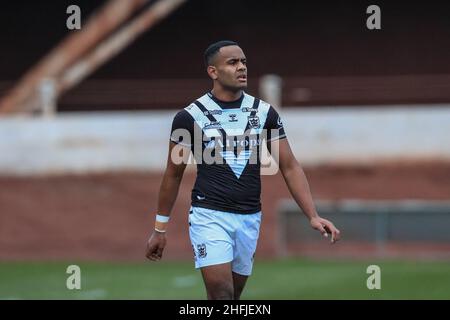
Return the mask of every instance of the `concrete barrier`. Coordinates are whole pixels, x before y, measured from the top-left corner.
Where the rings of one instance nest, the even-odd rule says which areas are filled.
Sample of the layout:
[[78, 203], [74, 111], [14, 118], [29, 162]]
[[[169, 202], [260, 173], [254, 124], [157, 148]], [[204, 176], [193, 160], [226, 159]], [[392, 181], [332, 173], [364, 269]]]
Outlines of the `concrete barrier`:
[[[316, 201], [316, 209], [322, 217], [331, 220], [341, 231], [343, 237], [339, 244], [341, 252], [354, 250], [357, 246], [364, 247], [365, 255], [371, 252], [381, 256], [391, 255], [395, 251], [400, 255], [407, 252], [400, 252], [406, 248], [417, 256], [425, 254], [450, 258], [450, 234], [448, 230], [450, 226], [450, 201], [401, 200], [395, 201], [375, 201], [346, 199], [339, 201], [330, 201], [322, 200]], [[287, 253], [291, 251], [306, 252], [307, 246], [324, 251], [325, 246], [320, 247], [320, 236], [317, 231], [311, 228], [308, 220], [301, 210], [293, 200], [286, 200], [280, 203], [279, 212], [279, 241], [281, 245], [280, 252]]]
[[[119, 170], [162, 170], [165, 166], [171, 122], [176, 111], [145, 112], [63, 113], [52, 119], [26, 117], [0, 118], [0, 174], [39, 174], [110, 171]], [[343, 162], [354, 164], [382, 161], [435, 159], [450, 160], [450, 105], [417, 105], [408, 107], [338, 108], [326, 108], [302, 109], [284, 108], [281, 115], [292, 147], [297, 158], [307, 165]]]

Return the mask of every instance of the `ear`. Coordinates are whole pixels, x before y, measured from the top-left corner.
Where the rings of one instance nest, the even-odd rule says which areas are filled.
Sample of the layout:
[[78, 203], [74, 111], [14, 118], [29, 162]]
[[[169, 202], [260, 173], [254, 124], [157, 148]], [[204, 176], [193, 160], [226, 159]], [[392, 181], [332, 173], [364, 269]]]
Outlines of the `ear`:
[[207, 67], [207, 72], [211, 79], [213, 80], [217, 80], [218, 76], [217, 74], [217, 70], [215, 66], [211, 66], [211, 65]]

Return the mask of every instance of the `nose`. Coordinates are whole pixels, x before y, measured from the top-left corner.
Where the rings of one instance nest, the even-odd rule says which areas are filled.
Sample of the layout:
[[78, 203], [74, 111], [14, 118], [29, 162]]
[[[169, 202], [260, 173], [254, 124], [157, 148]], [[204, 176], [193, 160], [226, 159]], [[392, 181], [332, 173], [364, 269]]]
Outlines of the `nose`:
[[241, 71], [245, 71], [246, 69], [246, 65], [244, 63], [240, 62], [238, 64], [238, 70]]

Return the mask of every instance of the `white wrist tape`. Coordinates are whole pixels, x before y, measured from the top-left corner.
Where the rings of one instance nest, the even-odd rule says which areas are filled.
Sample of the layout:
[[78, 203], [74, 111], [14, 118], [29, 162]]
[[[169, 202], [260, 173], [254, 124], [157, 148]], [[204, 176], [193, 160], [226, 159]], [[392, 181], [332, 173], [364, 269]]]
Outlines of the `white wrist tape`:
[[159, 222], [164, 223], [168, 223], [170, 219], [170, 217], [169, 216], [165, 216], [157, 214], [156, 217], [156, 221]]
[[166, 230], [167, 224], [170, 218], [169, 216], [165, 216], [157, 214], [156, 217], [155, 226], [155, 230], [162, 233], [166, 232]]

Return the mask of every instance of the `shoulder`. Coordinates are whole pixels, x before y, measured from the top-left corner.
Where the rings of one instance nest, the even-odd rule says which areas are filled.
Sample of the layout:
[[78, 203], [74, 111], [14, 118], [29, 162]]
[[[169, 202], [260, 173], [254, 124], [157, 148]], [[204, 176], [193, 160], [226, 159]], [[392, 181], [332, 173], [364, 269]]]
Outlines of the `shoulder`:
[[198, 98], [191, 103], [182, 110], [189, 114], [192, 120], [197, 120], [203, 115], [204, 111], [204, 110], [209, 103], [210, 98], [209, 98], [207, 94], [204, 94], [204, 95]]
[[267, 114], [270, 108], [271, 107], [269, 103], [257, 97], [251, 95], [245, 92], [244, 93], [244, 99], [243, 103], [244, 107], [246, 107], [252, 109], [257, 108], [259, 114]]
[[193, 126], [194, 120], [190, 113], [185, 108], [180, 110], [174, 115], [172, 125], [172, 130], [179, 128], [189, 128]]
[[277, 111], [273, 106], [269, 105], [269, 108], [267, 114], [267, 118], [265, 127], [268, 128], [275, 128], [279, 129], [283, 127], [283, 125], [279, 114]]
[[193, 121], [194, 119], [192, 110], [195, 108], [195, 101], [194, 101], [187, 106], [180, 110], [176, 113], [174, 118], [187, 121]]
[[173, 119], [174, 124], [176, 121], [177, 123], [184, 122], [189, 122], [193, 121], [193, 119], [192, 117], [187, 111], [183, 109], [183, 110], [178, 111], [175, 115]]
[[269, 105], [268, 109], [268, 113], [271, 117], [272, 116], [278, 117], [279, 115], [277, 110], [271, 105]]

